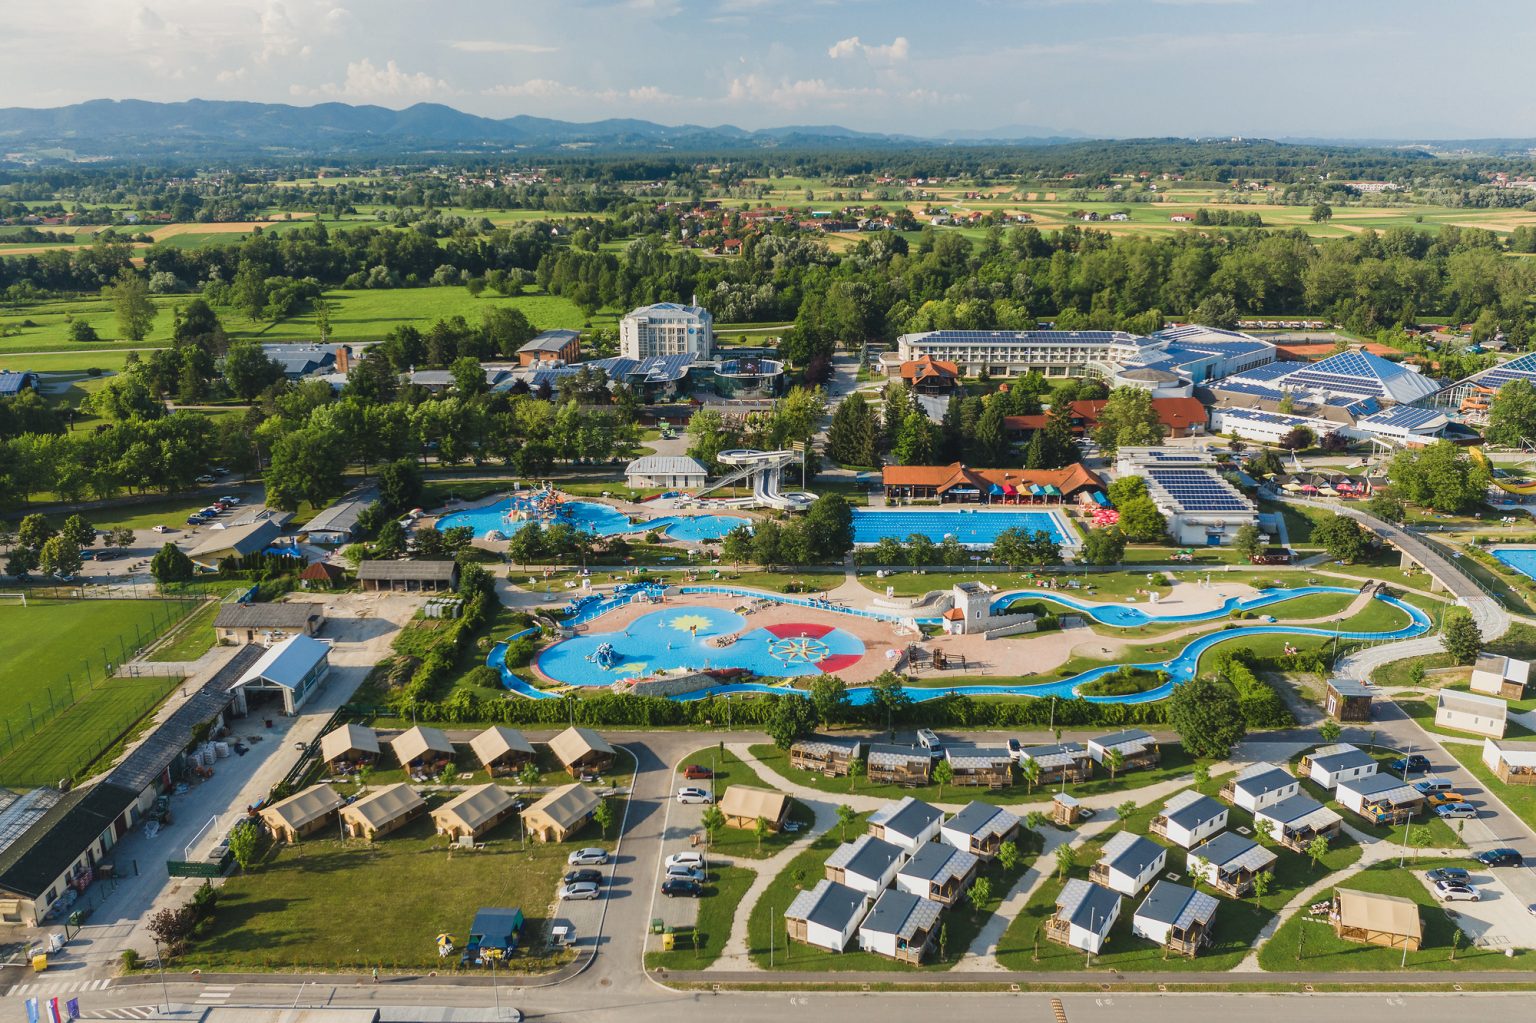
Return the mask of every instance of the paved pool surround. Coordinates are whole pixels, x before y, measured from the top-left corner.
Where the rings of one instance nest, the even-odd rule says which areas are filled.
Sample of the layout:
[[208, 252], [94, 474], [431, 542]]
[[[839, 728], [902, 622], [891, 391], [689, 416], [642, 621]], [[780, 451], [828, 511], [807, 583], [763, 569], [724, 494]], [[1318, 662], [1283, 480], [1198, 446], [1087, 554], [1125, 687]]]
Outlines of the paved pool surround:
[[[1201, 655], [1218, 644], [1259, 635], [1316, 636], [1355, 641], [1388, 641], [1411, 638], [1427, 632], [1433, 625], [1427, 613], [1393, 596], [1379, 595], [1374, 597], [1406, 613], [1409, 624], [1387, 631], [1345, 631], [1286, 624], [1247, 624], [1197, 637], [1170, 659], [1127, 663], [1138, 670], [1169, 672], [1169, 681], [1155, 689], [1130, 695], [1081, 697], [1092, 702], [1130, 704], [1152, 702], [1166, 698], [1175, 686], [1194, 677]], [[1020, 590], [998, 594], [992, 606], [1000, 609], [1022, 599], [1045, 599], [1069, 607], [1112, 627], [1128, 628], [1155, 623], [1193, 623], [1227, 618], [1233, 611], [1247, 611], [1301, 596], [1320, 593], [1355, 595], [1359, 590], [1344, 587], [1312, 586], [1291, 589], [1267, 589], [1250, 598], [1229, 598], [1220, 607], [1193, 614], [1159, 616], [1147, 606], [1090, 602], [1067, 596], [1060, 591]], [[907, 691], [913, 702], [926, 702], [953, 693], [974, 696], [1078, 697], [1081, 686], [1119, 670], [1119, 663], [1085, 671], [1057, 681], [1028, 684], [962, 684], [940, 687], [909, 687]], [[780, 604], [810, 607], [827, 614], [856, 616], [897, 622], [903, 617], [894, 613], [842, 608], [803, 598], [781, 597], [759, 591], [719, 586], [680, 587], [681, 597], [693, 592], [770, 599]], [[808, 696], [808, 690], [756, 682], [727, 683], [671, 698], [685, 700], [739, 693], [795, 693]], [[487, 662], [501, 671], [507, 689], [534, 698], [554, 697], [514, 675], [503, 663], [505, 642], [493, 648]], [[873, 689], [867, 685], [849, 688], [850, 703], [861, 705], [873, 701]], [[680, 617], [697, 611], [676, 598], [663, 614]], [[549, 647], [540, 655], [541, 668], [544, 657], [573, 639]], [[917, 618], [920, 624], [938, 622], [938, 618]], [[711, 660], [714, 667], [731, 667], [721, 660]], [[594, 639], [604, 635], [593, 633], [578, 639]], [[798, 674], [785, 671], [780, 678]], [[820, 674], [820, 668], [803, 673]], [[610, 674], [608, 682], [622, 677]]]

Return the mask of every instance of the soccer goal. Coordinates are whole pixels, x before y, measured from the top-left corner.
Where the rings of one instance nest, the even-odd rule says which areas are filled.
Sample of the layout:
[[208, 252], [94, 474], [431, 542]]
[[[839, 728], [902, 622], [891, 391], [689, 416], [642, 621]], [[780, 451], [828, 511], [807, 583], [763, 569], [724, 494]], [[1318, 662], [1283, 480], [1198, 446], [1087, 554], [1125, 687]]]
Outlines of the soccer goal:
[[19, 599], [21, 606], [27, 607], [27, 595], [23, 592], [0, 592], [0, 599]]

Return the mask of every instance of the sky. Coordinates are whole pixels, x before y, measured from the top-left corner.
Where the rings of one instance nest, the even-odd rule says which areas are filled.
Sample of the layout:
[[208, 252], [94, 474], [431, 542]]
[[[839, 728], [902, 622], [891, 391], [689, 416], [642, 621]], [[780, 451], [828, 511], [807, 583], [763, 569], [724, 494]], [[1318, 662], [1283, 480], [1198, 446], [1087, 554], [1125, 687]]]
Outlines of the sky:
[[1425, 0], [553, 0], [5, 0], [0, 42], [0, 106], [52, 107], [90, 99], [239, 99], [307, 105], [334, 100], [399, 108], [429, 100], [493, 118], [524, 114], [582, 121], [613, 117], [750, 128], [833, 123], [857, 130], [933, 135], [1021, 127], [1103, 137], [1228, 135], [1351, 138], [1536, 137], [1536, 90], [1530, 89], [1525, 64], [1536, 38], [1536, 1], [1518, 0], [1501, 7]]

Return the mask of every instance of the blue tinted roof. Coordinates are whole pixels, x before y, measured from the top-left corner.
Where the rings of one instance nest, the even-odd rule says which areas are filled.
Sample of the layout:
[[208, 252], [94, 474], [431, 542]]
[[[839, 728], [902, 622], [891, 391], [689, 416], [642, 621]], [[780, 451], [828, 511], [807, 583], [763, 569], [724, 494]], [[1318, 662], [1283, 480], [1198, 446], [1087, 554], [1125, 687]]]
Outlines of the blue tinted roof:
[[1186, 511], [1248, 511], [1252, 508], [1249, 502], [1234, 492], [1230, 485], [1209, 471], [1198, 469], [1164, 469], [1155, 468], [1146, 470], [1146, 476], [1154, 482]]
[[1402, 405], [1371, 416], [1361, 421], [1361, 426], [1386, 426], [1411, 430], [1442, 425], [1447, 421], [1441, 410]]

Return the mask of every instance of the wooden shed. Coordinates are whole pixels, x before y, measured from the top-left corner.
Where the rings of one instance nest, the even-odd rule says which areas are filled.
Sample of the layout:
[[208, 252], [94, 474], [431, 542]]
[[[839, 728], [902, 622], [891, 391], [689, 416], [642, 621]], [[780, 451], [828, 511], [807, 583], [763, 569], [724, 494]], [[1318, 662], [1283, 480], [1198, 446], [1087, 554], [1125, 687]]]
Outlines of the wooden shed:
[[1325, 699], [1325, 714], [1338, 721], [1369, 721], [1371, 717], [1371, 707], [1374, 688], [1367, 683], [1352, 679], [1334, 678], [1328, 681]]

